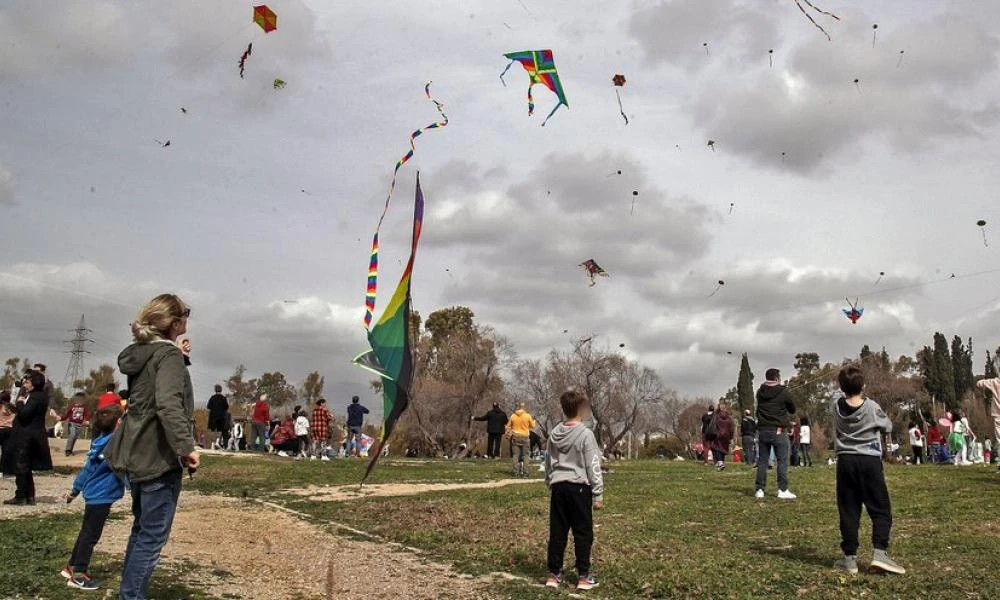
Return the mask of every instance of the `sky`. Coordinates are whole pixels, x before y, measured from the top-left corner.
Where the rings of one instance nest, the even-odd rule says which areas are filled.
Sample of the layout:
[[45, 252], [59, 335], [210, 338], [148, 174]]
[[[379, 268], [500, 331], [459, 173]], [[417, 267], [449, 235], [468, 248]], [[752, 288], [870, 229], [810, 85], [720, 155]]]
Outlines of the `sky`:
[[[376, 3], [273, 0], [279, 29], [267, 34], [251, 22], [252, 3], [229, 0], [12, 2], [0, 4], [0, 312], [0, 356], [24, 356], [50, 364], [53, 378], [61, 381], [69, 358], [65, 342], [82, 314], [93, 331], [86, 368], [110, 362], [129, 341], [128, 327], [142, 303], [161, 291], [177, 292], [192, 306], [193, 374], [199, 404], [241, 363], [252, 376], [279, 369], [298, 385], [313, 369], [326, 376], [326, 395], [340, 412], [354, 393], [372, 400], [367, 373], [349, 363], [366, 345], [362, 319], [370, 239], [409, 133], [440, 118], [422, 90], [427, 80], [451, 122], [418, 138], [414, 157], [401, 169], [381, 238], [380, 309], [391, 293], [407, 255], [415, 173], [419, 171], [427, 210], [413, 282], [414, 307], [425, 316], [439, 308], [466, 304], [479, 320], [510, 340], [521, 358], [537, 358], [585, 336], [652, 367], [682, 396], [719, 396], [735, 384], [742, 352], [758, 375], [772, 365], [791, 373], [795, 353], [812, 350], [835, 362], [868, 344], [897, 356], [929, 344], [934, 331], [975, 338], [977, 369], [1000, 343], [1000, 216], [996, 199], [1000, 4], [977, 2], [819, 0], [813, 3], [841, 19], [811, 13], [833, 40], [811, 25], [792, 1], [400, 0]], [[526, 114], [527, 74], [516, 63], [500, 83], [506, 52], [552, 48], [568, 102], [541, 128], [556, 99], [544, 86], [535, 86], [536, 115]], [[578, 263], [594, 258], [610, 275], [592, 287]], [[865, 316], [854, 326], [840, 313], [848, 298], [859, 300]], [[620, 117], [612, 75], [628, 78], [620, 93], [629, 124]], [[241, 80], [236, 62], [251, 41], [254, 47]]]

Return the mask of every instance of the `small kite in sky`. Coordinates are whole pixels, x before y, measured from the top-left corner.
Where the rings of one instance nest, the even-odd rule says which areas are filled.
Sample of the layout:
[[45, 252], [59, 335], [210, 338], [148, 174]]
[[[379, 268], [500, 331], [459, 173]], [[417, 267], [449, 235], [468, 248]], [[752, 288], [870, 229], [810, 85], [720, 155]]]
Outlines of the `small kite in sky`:
[[622, 175], [622, 170], [615, 170], [617, 171], [613, 171], [607, 175], [606, 176], [606, 177], [610, 177], [616, 175]]
[[633, 190], [632, 195], [633, 196], [632, 201], [630, 212], [630, 215], [634, 214], [634, 209], [635, 201], [639, 194], [637, 190]]
[[266, 5], [262, 5], [253, 6], [253, 20], [265, 33], [269, 33], [277, 29], [277, 15]]
[[882, 280], [885, 275], [885, 273], [884, 271], [880, 271], [878, 279], [875, 281], [874, 285], [878, 285], [878, 283]]
[[859, 94], [861, 94], [862, 93], [860, 87], [860, 79], [856, 77], [853, 81]]
[[981, 228], [984, 246], [988, 247], [988, 243], [985, 228], [988, 223], [984, 220], [977, 221], [977, 225]]
[[783, 164], [785, 161], [786, 156], [786, 152], [782, 151], [784, 152], [781, 152], [781, 158]]
[[900, 49], [899, 53], [899, 57], [896, 68], [899, 68], [901, 65], [905, 51]]
[[774, 50], [769, 48], [768, 52], [769, 64], [769, 68], [773, 68], [773, 56]]
[[708, 139], [707, 145], [714, 153], [715, 151], [715, 141], [710, 139], [709, 141]]
[[856, 299], [853, 303], [847, 298], [847, 302], [851, 308], [844, 308], [842, 311], [846, 317], [850, 320], [852, 324], [856, 324], [858, 320], [863, 316], [864, 308], [858, 306], [858, 300]]
[[557, 110], [564, 105], [568, 108], [568, 104], [554, 61], [552, 49], [545, 49], [535, 51], [523, 51], [504, 54], [511, 61], [500, 75], [501, 82], [506, 86], [503, 77], [515, 62], [519, 62], [529, 75], [528, 98], [528, 115], [532, 115], [534, 111], [534, 102], [532, 92], [533, 85], [541, 83], [557, 95], [558, 102], [542, 123], [543, 127]]
[[703, 46], [705, 50], [706, 54], [706, 56], [710, 56], [709, 47], [708, 42], [703, 42]]
[[171, 141], [169, 139], [164, 142], [159, 141], [161, 140], [154, 139], [154, 141], [160, 145], [162, 149], [163, 148], [169, 147], [171, 145]]
[[[812, 24], [824, 34], [829, 41], [831, 41], [831, 37], [823, 27], [817, 23], [814, 19], [804, 8], [800, 2], [800, 0], [794, 0], [799, 9], [808, 19]], [[810, 0], [801, 0], [807, 5], [818, 13], [828, 16], [840, 22], [840, 18], [834, 14], [823, 10], [817, 7], [810, 2]]]
[[731, 215], [733, 212], [735, 205], [736, 204], [731, 202], [729, 208], [729, 214]]
[[273, 89], [277, 90], [282, 89], [286, 86], [286, 82], [283, 80], [279, 78], [275, 78], [273, 81]]
[[876, 44], [878, 25], [879, 24], [873, 24], [873, 40], [872, 47], [875, 48]]
[[718, 280], [717, 285], [717, 286], [709, 296], [709, 298], [710, 298], [717, 294], [718, 290], [719, 292], [725, 284], [724, 280]]
[[615, 86], [616, 95], [618, 102], [621, 116], [622, 116], [626, 125], [629, 123], [628, 118], [624, 112], [622, 105], [619, 88], [624, 87], [626, 80], [625, 76], [621, 74], [616, 74], [612, 79]]
[[186, 108], [185, 107], [181, 107], [180, 109], [183, 114], [187, 114], [188, 112]]
[[586, 271], [591, 281], [590, 287], [596, 286], [596, 277], [609, 277], [609, 274], [592, 259], [589, 259], [578, 265]]
[[240, 77], [244, 78], [245, 69], [245, 65], [247, 58], [251, 56], [252, 52], [252, 42], [248, 44], [246, 50], [242, 54], [238, 62]]

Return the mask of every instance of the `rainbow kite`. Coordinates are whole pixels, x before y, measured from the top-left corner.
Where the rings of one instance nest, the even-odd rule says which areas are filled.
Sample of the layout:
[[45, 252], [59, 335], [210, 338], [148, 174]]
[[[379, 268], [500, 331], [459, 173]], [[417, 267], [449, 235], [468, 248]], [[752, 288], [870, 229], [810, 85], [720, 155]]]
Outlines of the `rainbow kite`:
[[435, 100], [430, 94], [429, 89], [432, 82], [428, 81], [425, 86], [425, 93], [427, 97], [435, 106], [443, 120], [416, 130], [410, 135], [410, 150], [399, 160], [395, 166], [389, 190], [384, 207], [373, 237], [371, 251], [365, 304], [366, 308], [364, 323], [366, 328], [370, 327], [376, 305], [378, 270], [378, 260], [379, 244], [378, 240], [380, 228], [388, 211], [390, 201], [394, 188], [398, 171], [414, 154], [415, 150], [414, 139], [430, 129], [443, 127], [448, 125], [448, 118], [443, 111], [443, 105]]
[[523, 51], [504, 54], [511, 61], [500, 76], [501, 82], [506, 86], [503, 78], [515, 61], [520, 62], [529, 75], [530, 81], [528, 89], [528, 114], [532, 116], [534, 109], [534, 103], [532, 93], [532, 87], [536, 84], [540, 83], [544, 85], [557, 95], [559, 101], [543, 122], [543, 127], [559, 107], [565, 105], [568, 109], [568, 104], [554, 62], [552, 50], [545, 49], [534, 51]]

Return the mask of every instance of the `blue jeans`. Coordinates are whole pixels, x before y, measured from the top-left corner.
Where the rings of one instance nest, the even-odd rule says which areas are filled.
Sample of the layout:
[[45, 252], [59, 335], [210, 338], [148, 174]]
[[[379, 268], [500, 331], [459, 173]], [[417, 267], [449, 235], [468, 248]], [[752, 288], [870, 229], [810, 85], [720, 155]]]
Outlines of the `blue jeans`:
[[145, 600], [149, 583], [163, 547], [167, 542], [176, 510], [181, 487], [182, 471], [178, 469], [153, 480], [132, 485], [132, 509], [134, 520], [125, 555], [119, 600]]
[[766, 487], [768, 464], [768, 459], [773, 449], [776, 457], [778, 489], [782, 491], [788, 490], [788, 477], [789, 439], [787, 433], [783, 430], [780, 434], [773, 428], [759, 428], [758, 433], [758, 456], [756, 482], [756, 489], [763, 491]]
[[350, 426], [347, 443], [347, 455], [350, 456], [353, 448], [360, 455], [362, 428], [361, 426]]

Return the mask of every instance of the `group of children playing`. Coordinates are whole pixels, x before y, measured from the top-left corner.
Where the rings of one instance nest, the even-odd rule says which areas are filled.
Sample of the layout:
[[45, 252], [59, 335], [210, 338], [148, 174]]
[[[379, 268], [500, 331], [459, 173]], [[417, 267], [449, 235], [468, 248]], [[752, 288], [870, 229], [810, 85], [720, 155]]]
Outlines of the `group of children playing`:
[[[849, 573], [858, 573], [858, 536], [862, 507], [866, 508], [872, 523], [873, 558], [870, 563], [872, 569], [888, 573], [905, 574], [905, 569], [890, 558], [888, 552], [892, 522], [891, 503], [883, 472], [883, 462], [888, 434], [892, 433], [892, 422], [877, 403], [864, 397], [864, 375], [859, 367], [849, 364], [840, 371], [838, 380], [843, 396], [832, 405], [836, 436], [836, 494], [840, 525], [842, 557], [834, 563], [836, 569]], [[590, 400], [580, 391], [568, 390], [559, 399], [566, 419], [551, 430], [545, 463], [545, 478], [550, 490], [550, 508], [546, 587], [555, 588], [562, 586], [564, 557], [569, 531], [573, 531], [578, 590], [590, 590], [598, 585], [591, 568], [591, 550], [593, 543], [593, 511], [604, 508], [601, 452], [593, 433], [582, 424], [590, 410]]]

